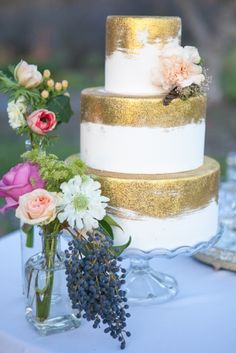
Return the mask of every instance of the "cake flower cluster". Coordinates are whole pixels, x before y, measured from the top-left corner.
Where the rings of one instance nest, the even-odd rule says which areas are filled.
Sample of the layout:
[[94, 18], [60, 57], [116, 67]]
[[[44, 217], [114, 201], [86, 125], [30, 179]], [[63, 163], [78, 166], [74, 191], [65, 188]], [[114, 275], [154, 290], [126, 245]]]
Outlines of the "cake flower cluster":
[[21, 156], [22, 162], [12, 167], [0, 180], [0, 197], [5, 203], [0, 209], [1, 214], [11, 210], [15, 210], [15, 215], [21, 222], [23, 230], [27, 237], [26, 246], [32, 246], [34, 226], [39, 226], [43, 239], [43, 243], [48, 244], [43, 250], [45, 258], [46, 274], [46, 280], [43, 289], [36, 286], [34, 296], [37, 315], [37, 319], [40, 323], [49, 318], [53, 286], [53, 265], [57, 255], [55, 246], [51, 246], [56, 240], [60, 233], [65, 232], [71, 236], [71, 241], [65, 253], [66, 276], [68, 292], [73, 308], [77, 313], [78, 318], [82, 317], [93, 322], [94, 329], [106, 324], [104, 332], [109, 334], [120, 342], [121, 349], [125, 348], [125, 336], [130, 337], [130, 332], [126, 330], [126, 319], [131, 315], [125, 311], [128, 309], [126, 294], [121, 288], [125, 281], [125, 270], [121, 268], [119, 255], [130, 245], [131, 238], [127, 243], [116, 247], [113, 242], [113, 227], [121, 227], [106, 213], [109, 199], [102, 195], [100, 183], [87, 173], [86, 165], [78, 157], [61, 160], [55, 155], [46, 153], [46, 148], [52, 131], [62, 122], [68, 121], [72, 113], [70, 106], [70, 98], [67, 91], [68, 81], [54, 83], [49, 70], [39, 71], [36, 65], [31, 65], [22, 60], [15, 68], [10, 68], [8, 74], [0, 72], [0, 91], [10, 94], [7, 110], [10, 126], [19, 134], [27, 133], [31, 148]]
[[164, 104], [168, 104], [173, 99], [179, 97], [183, 99], [186, 99], [192, 96], [202, 93], [206, 79], [202, 65], [202, 61], [197, 48], [190, 46], [186, 46], [184, 47], [175, 43], [167, 43], [160, 50], [160, 55], [159, 55], [156, 67], [152, 71], [152, 83], [168, 95], [166, 101], [164, 98]]

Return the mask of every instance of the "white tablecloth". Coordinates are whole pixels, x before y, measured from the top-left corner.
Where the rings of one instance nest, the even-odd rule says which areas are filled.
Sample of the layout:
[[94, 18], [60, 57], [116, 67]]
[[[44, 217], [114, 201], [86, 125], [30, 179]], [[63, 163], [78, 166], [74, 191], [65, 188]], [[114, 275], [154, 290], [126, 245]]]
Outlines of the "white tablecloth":
[[[236, 278], [234, 273], [223, 271], [215, 271], [211, 268], [199, 263], [191, 258], [180, 257], [172, 260], [153, 260], [152, 265], [176, 277], [179, 283], [180, 291], [177, 297], [170, 302], [160, 305], [132, 307], [130, 311], [132, 316], [128, 321], [129, 330], [132, 332], [132, 336], [128, 341], [126, 352], [139, 353], [236, 353]], [[0, 353], [105, 353], [120, 352], [117, 342], [104, 333], [102, 329], [93, 329], [90, 323], [84, 321], [78, 329], [72, 331], [45, 337], [38, 336], [24, 319], [24, 299], [21, 293], [21, 280], [20, 245], [19, 232], [0, 239]]]

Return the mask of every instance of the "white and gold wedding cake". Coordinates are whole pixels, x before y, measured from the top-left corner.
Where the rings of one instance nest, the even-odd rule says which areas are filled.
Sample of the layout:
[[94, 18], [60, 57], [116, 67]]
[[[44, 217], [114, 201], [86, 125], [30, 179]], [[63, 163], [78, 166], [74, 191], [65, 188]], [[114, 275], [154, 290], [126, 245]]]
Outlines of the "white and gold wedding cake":
[[110, 212], [123, 229], [115, 229], [115, 244], [122, 244], [132, 236], [130, 247], [147, 251], [158, 248], [173, 249], [184, 245], [191, 246], [203, 241], [207, 241], [218, 232], [218, 190], [219, 166], [216, 161], [204, 155], [206, 104], [206, 95], [202, 88], [206, 80], [197, 48], [180, 45], [181, 33], [181, 20], [177, 17], [147, 17], [111, 16], [107, 18], [105, 88], [90, 88], [82, 91], [81, 100], [81, 157], [101, 183], [103, 194], [110, 198]]

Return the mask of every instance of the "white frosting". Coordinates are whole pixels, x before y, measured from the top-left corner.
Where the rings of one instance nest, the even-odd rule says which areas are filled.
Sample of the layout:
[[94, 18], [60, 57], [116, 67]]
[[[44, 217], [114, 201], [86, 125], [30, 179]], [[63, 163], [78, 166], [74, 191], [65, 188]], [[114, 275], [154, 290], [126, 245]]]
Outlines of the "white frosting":
[[137, 127], [109, 125], [86, 122], [81, 123], [81, 157], [89, 167], [106, 171], [136, 174], [174, 173], [196, 169], [203, 164], [205, 129], [205, 119], [198, 123], [193, 123], [182, 126], [170, 128], [152, 127]]
[[[119, 48], [110, 55], [106, 57], [105, 68], [105, 90], [118, 94], [137, 95], [141, 95], [145, 96], [152, 95], [157, 95], [165, 93], [161, 88], [154, 85], [152, 80], [153, 74], [153, 70], [157, 70], [158, 66], [158, 59], [160, 54], [161, 46], [158, 42], [151, 44], [148, 43], [144, 32], [143, 34], [143, 47], [137, 50], [133, 53], [126, 53], [123, 49]], [[168, 43], [179, 44], [179, 39], [177, 38], [169, 38]]]
[[181, 246], [193, 246], [200, 242], [209, 240], [216, 235], [218, 226], [218, 205], [216, 201], [212, 201], [204, 208], [200, 209], [186, 213], [186, 214], [171, 218], [163, 218], [142, 217], [138, 220], [126, 219], [111, 215], [119, 224], [123, 228], [124, 232], [123, 232], [118, 228], [114, 228], [115, 240], [114, 238], [115, 245], [121, 245], [128, 241], [130, 235], [132, 239], [130, 248], [136, 248], [145, 251], [161, 248], [170, 249], [174, 249]]

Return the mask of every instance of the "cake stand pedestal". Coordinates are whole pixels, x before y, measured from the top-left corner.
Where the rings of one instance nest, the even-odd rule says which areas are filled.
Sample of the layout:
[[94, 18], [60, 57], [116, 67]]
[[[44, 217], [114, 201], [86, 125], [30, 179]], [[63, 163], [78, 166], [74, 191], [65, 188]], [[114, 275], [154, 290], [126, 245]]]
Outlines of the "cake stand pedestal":
[[127, 249], [123, 254], [123, 259], [129, 259], [130, 265], [127, 271], [126, 282], [126, 290], [129, 303], [136, 304], [156, 304], [166, 302], [172, 299], [178, 292], [178, 284], [175, 278], [166, 274], [153, 270], [150, 266], [149, 261], [154, 258], [163, 258], [170, 259], [179, 255], [192, 256], [201, 250], [205, 250], [213, 246], [220, 238], [223, 232], [223, 228], [221, 225], [216, 235], [211, 238], [208, 242], [201, 242], [192, 247], [188, 246], [183, 246], [172, 250], [164, 249], [157, 249], [145, 252], [137, 249]]

